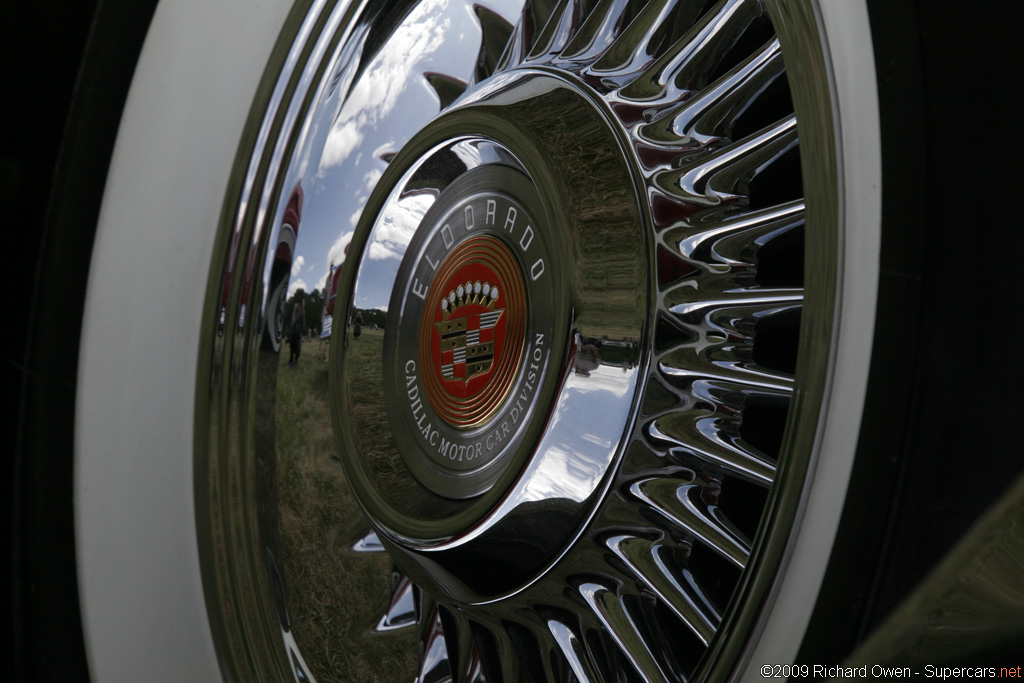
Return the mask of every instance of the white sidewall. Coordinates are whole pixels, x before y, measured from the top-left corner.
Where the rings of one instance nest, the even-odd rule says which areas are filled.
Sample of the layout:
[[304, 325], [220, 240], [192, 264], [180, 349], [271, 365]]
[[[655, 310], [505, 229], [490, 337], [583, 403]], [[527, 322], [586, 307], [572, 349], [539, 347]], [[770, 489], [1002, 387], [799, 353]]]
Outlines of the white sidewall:
[[867, 385], [876, 309], [881, 231], [881, 149], [875, 68], [867, 9], [863, 2], [851, 0], [819, 0], [820, 14], [834, 74], [839, 124], [840, 165], [843, 176], [843, 253], [834, 373], [826, 396], [816, 462], [808, 478], [809, 494], [791, 542], [791, 553], [774, 598], [774, 604], [751, 656], [747, 659], [744, 680], [760, 680], [763, 664], [793, 664], [816, 602], [842, 512], [856, 448]]
[[77, 396], [75, 475], [76, 547], [86, 649], [93, 681], [206, 681], [220, 679], [201, 583], [194, 514], [193, 428], [198, 339], [213, 243], [240, 136], [270, 52], [291, 5], [286, 0], [182, 0], [158, 6], [136, 70], [117, 139], [101, 211], [87, 289]]

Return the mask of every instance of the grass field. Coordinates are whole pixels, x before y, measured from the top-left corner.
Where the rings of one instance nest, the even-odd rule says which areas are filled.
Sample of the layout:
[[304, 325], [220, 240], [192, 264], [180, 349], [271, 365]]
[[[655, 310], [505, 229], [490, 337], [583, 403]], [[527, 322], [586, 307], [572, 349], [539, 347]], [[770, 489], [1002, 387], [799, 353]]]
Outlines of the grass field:
[[[390, 595], [391, 562], [386, 555], [353, 554], [346, 549], [370, 529], [352, 497], [335, 450], [329, 409], [327, 344], [316, 341], [303, 344], [300, 360], [292, 369], [287, 366], [287, 349], [282, 349], [277, 377], [276, 414], [277, 468], [281, 522], [281, 552], [294, 634], [306, 661], [318, 681], [413, 681], [418, 658], [416, 637], [412, 629], [395, 634], [373, 635], [370, 630], [383, 613]], [[380, 343], [383, 331], [366, 330], [356, 345]]]

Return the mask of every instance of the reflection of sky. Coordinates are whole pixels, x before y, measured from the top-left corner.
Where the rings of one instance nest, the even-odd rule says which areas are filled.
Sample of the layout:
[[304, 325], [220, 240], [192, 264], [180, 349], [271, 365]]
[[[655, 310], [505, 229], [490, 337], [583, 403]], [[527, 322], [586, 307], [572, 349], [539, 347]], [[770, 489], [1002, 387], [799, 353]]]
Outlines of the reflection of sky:
[[369, 246], [368, 258], [372, 260], [401, 259], [424, 215], [436, 198], [431, 194], [422, 193], [399, 198], [390, 202], [382, 213], [382, 218], [375, 229], [373, 239]]
[[[417, 8], [404, 23], [397, 28], [390, 44], [393, 48], [382, 52], [375, 57], [360, 80], [354, 85], [348, 98], [330, 129], [320, 160], [317, 176], [323, 178], [331, 168], [344, 163], [357, 149], [387, 152], [390, 133], [397, 131], [381, 130], [384, 123], [390, 123], [390, 118], [406, 89], [417, 88], [429, 97], [423, 104], [432, 104], [432, 92], [425, 79], [412, 77], [430, 69], [419, 68], [443, 42], [452, 24], [452, 16], [445, 16], [449, 0], [430, 0]], [[378, 144], [367, 147], [363, 142], [368, 136], [376, 137]], [[404, 107], [419, 103], [404, 102]], [[433, 102], [432, 110], [437, 111], [437, 103]], [[454, 38], [458, 40], [464, 37], [464, 33]]]
[[[527, 466], [518, 486], [501, 504], [489, 519], [500, 519], [522, 504], [560, 499], [582, 504], [597, 490], [608, 471], [624, 433], [631, 409], [631, 401], [622, 398], [635, 392], [638, 371], [623, 372], [621, 368], [602, 366], [588, 376], [570, 375], [567, 379], [537, 451]], [[452, 545], [463, 545], [482, 535], [488, 525], [481, 524], [454, 541]]]
[[460, 141], [451, 147], [451, 152], [462, 161], [469, 168], [477, 167], [486, 161], [494, 161], [498, 159], [493, 152], [489, 153], [481, 149], [479, 145], [469, 141]]
[[625, 372], [621, 367], [613, 366], [602, 366], [595, 370], [591, 370], [588, 378], [577, 375], [573, 376], [570, 386], [579, 383], [580, 389], [590, 393], [597, 391], [605, 392], [608, 396], [618, 400], [622, 399], [632, 388], [631, 382], [626, 379], [632, 374]]
[[[256, 153], [247, 170], [235, 230], [236, 236], [242, 228], [242, 222], [248, 214], [248, 203], [253, 191], [260, 164], [256, 163], [269, 138], [274, 120], [274, 116], [265, 116], [258, 133], [255, 147]], [[298, 62], [303, 47], [308, 41], [315, 24], [315, 19], [321, 12], [325, 0], [315, 0], [301, 26], [294, 42], [286, 58], [282, 73], [289, 74], [293, 72]], [[283, 102], [284, 93], [289, 84], [287, 78], [279, 78], [274, 88], [270, 102]], [[276, 244], [284, 205], [278, 207], [277, 213], [274, 218], [270, 244]], [[263, 299], [267, 300], [270, 273], [272, 260], [268, 258], [262, 280], [264, 284]], [[264, 228], [264, 216], [260, 211], [258, 231]], [[233, 263], [235, 258], [233, 245], [230, 258]], [[331, 23], [330, 27], [336, 28], [336, 24]], [[314, 48], [314, 55], [320, 54]]]
[[[414, 194], [394, 195], [388, 200], [381, 212], [380, 217], [370, 236], [367, 248], [367, 257], [361, 264], [354, 297], [356, 308], [388, 310], [392, 284], [395, 280], [402, 259], [424, 215], [436, 199], [435, 194], [430, 192], [419, 192]], [[399, 182], [400, 187], [407, 182], [410, 172]]]
[[[316, 114], [306, 119], [284, 187], [302, 183], [304, 203], [289, 294], [300, 286], [307, 290], [324, 287], [330, 264], [339, 265], [346, 259], [345, 249], [351, 241], [363, 207], [387, 166], [381, 156], [395, 152], [439, 112], [439, 99], [422, 73], [437, 72], [464, 80], [471, 78], [479, 51], [480, 31], [471, 3], [464, 0], [427, 0], [415, 8], [395, 31], [387, 47], [372, 57], [357, 81], [353, 78], [358, 69], [365, 32], [340, 47], [333, 59], [344, 67], [328, 70], [316, 96]], [[394, 262], [389, 271], [397, 271], [398, 262], [418, 223], [429, 197], [413, 197], [392, 212], [368, 254], [371, 260]], [[391, 280], [374, 280], [361, 288], [359, 307], [387, 307]], [[278, 207], [277, 224], [284, 206]]]
[[531, 478], [521, 499], [533, 501], [560, 498], [581, 502], [595, 490], [605, 473], [624, 430], [631, 403], [623, 398], [635, 388], [636, 372], [624, 373], [621, 369], [605, 366], [591, 372], [590, 376], [571, 375], [568, 379], [561, 399], [556, 406], [546, 434], [538, 449], [547, 453], [544, 459], [544, 475]]
[[300, 255], [293, 260], [288, 288], [287, 296], [291, 296], [298, 289], [309, 291], [308, 285], [301, 275], [306, 265], [304, 257]]
[[289, 281], [287, 296], [291, 297], [298, 289], [302, 289], [307, 292], [311, 290], [304, 279], [293, 276]]

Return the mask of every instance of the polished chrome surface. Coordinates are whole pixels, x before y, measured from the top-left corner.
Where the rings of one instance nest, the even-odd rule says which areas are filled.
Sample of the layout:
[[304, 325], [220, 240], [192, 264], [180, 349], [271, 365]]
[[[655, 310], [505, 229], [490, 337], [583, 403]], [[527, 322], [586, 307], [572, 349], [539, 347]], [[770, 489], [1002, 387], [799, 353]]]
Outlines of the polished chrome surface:
[[[797, 125], [782, 63], [788, 37], [776, 37], [764, 5], [756, 0], [528, 3], [439, 0], [391, 5], [318, 3], [299, 11], [255, 138], [243, 152], [244, 181], [230, 200], [211, 288], [218, 315], [208, 322], [200, 384], [199, 500], [208, 600], [226, 672], [242, 678], [417, 677], [417, 681], [546, 679], [685, 679], [719, 664], [724, 642], [742, 644], [753, 628], [746, 606], [762, 598], [781, 557], [764, 549], [767, 537], [782, 545], [800, 487], [778, 485], [782, 470], [797, 480], [808, 462], [803, 447], [779, 461], [795, 380], [804, 290], [804, 204], [797, 161]], [[436, 405], [423, 414], [422, 346], [428, 274], [479, 233], [505, 250], [524, 281], [525, 339], [503, 389], [478, 418], [445, 417]], [[308, 302], [302, 329], [330, 323], [332, 329], [290, 367], [281, 354], [298, 297]], [[530, 233], [468, 228], [467, 206], [486, 209], [490, 200], [529, 219]], [[434, 446], [443, 439], [480, 459], [447, 464]], [[486, 446], [499, 430], [502, 445]]]
[[[373, 365], [383, 367], [384, 399], [392, 438], [406, 468], [427, 490], [447, 498], [465, 499], [484, 493], [506, 470], [511, 462], [524, 459], [530, 435], [538, 433], [536, 406], [556, 381], [549, 369], [551, 356], [564, 344], [564, 307], [556, 307], [564, 249], [553, 249], [548, 217], [542, 214], [537, 190], [509, 150], [486, 140], [464, 138], [436, 148], [406, 172], [378, 214], [352, 287], [352, 310], [388, 311], [383, 346], [373, 348]], [[431, 345], [435, 327], [450, 319], [468, 324], [459, 309], [484, 312], [477, 335], [492, 333], [493, 374], [481, 365], [481, 378], [443, 377], [442, 350]], [[411, 484], [394, 483], [381, 487], [381, 494], [418, 519], [430, 517], [438, 505]], [[344, 431], [353, 435], [353, 454], [365, 453], [379, 427], [341, 416]], [[344, 402], [354, 404], [371, 401], [378, 392], [352, 373], [344, 373]], [[479, 293], [463, 293], [470, 281], [449, 282], [471, 255]], [[409, 243], [394, 240], [395, 225], [408, 225]], [[465, 399], [450, 393], [449, 387], [466, 392]], [[437, 177], [439, 168], [449, 169], [451, 176]], [[486, 348], [462, 345], [462, 353]], [[351, 364], [341, 361], [342, 373]], [[450, 338], [466, 338], [465, 331]], [[487, 331], [484, 319], [493, 320]]]
[[[567, 545], [593, 507], [629, 422], [640, 355], [639, 345], [646, 284], [642, 218], [634, 202], [607, 198], [600, 212], [582, 213], [563, 200], [592, 194], [595, 187], [629, 187], [633, 181], [617, 153], [619, 141], [600, 110], [579, 95], [569, 83], [543, 72], [523, 71], [482, 83], [474, 94], [435, 121], [394, 160], [380, 183], [388, 195], [368, 236], [351, 286], [342, 280], [338, 299], [359, 301], [363, 283], [391, 283], [397, 276], [372, 254], [395, 222], [391, 217], [400, 196], [422, 196], [424, 168], [443, 168], [438, 159], [451, 146], [467, 145], [446, 140], [452, 131], [481, 136], [505, 163], [526, 172], [498, 174], [486, 162], [468, 166], [463, 174], [437, 191], [442, 204], [447, 192], [455, 192], [454, 207], [492, 186], [521, 200], [521, 216], [534, 218], [540, 236], [505, 219], [494, 233], [513, 235], [513, 248], [521, 249], [525, 235], [532, 235], [521, 268], [530, 281], [530, 331], [518, 383], [537, 387], [528, 404], [517, 402], [523, 394], [515, 383], [503, 411], [466, 440], [485, 442], [524, 409], [523, 418], [508, 435], [514, 448], [510, 463], [477, 498], [461, 503], [443, 499], [415, 468], [420, 445], [429, 435], [394, 433], [397, 454], [390, 458], [388, 482], [382, 483], [382, 463], [363, 456], [369, 443], [360, 435], [380, 430], [377, 425], [343, 409], [338, 418], [343, 454], [356, 498], [389, 539], [407, 550], [396, 561], [435, 593], [468, 602], [491, 600], [532, 580]], [[450, 239], [453, 254], [460, 240], [492, 230], [484, 226], [469, 232], [447, 218], [437, 223], [425, 216], [419, 233], [408, 249], [410, 269], [390, 297], [388, 332], [383, 347], [385, 387], [403, 401], [404, 384], [389, 382], [388, 362], [404, 368], [412, 355], [398, 326], [412, 305], [412, 329], [419, 329], [419, 274], [433, 269], [431, 246]], [[340, 406], [362, 404], [367, 384], [348, 373], [355, 342], [335, 351], [334, 361], [341, 378]], [[604, 164], [583, 166], [579, 150], [603, 149]], [[556, 504], [560, 513], [537, 526], [535, 506]], [[495, 117], [492, 104], [496, 99], [524, 125], [509, 125], [505, 116]], [[571, 123], [572, 128], [532, 125], [550, 116]], [[551, 142], [571, 133], [582, 143], [577, 148]], [[526, 545], [533, 551], [521, 558], [525, 527], [538, 526]], [[412, 471], [412, 478], [395, 469], [399, 455]], [[603, 297], [601, 310], [587, 310], [596, 295]], [[629, 303], [608, 311], [609, 300]], [[589, 252], [597, 243], [613, 251]], [[403, 408], [388, 408], [390, 419]], [[415, 380], [415, 375], [401, 375], [402, 382]], [[483, 565], [466, 564], [472, 556]]]

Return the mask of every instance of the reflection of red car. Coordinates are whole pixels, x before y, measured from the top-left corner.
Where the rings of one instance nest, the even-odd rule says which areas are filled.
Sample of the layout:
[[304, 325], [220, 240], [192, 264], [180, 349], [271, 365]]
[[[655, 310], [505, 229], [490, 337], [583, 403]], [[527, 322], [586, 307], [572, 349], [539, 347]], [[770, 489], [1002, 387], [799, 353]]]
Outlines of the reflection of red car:
[[[341, 265], [335, 266], [331, 263], [331, 268], [326, 285], [324, 313], [321, 328], [321, 338], [329, 338], [331, 333], [334, 312], [334, 308], [341, 271]], [[346, 245], [344, 252], [347, 254], [348, 245]]]
[[266, 303], [266, 323], [264, 327], [262, 345], [274, 351], [279, 351], [283, 335], [284, 313], [290, 272], [294, 259], [295, 245], [300, 222], [303, 199], [303, 192], [300, 185], [296, 184], [290, 195], [283, 214], [277, 244], [274, 253], [268, 285], [268, 299]]
[[[279, 350], [283, 331], [284, 308], [290, 271], [294, 257], [294, 250], [301, 217], [303, 194], [301, 187], [298, 183], [291, 193], [283, 215], [268, 283], [268, 299], [266, 303], [266, 322], [262, 344], [275, 351]], [[238, 326], [242, 328], [247, 320], [253, 279], [256, 267], [257, 249], [249, 249], [244, 272], [239, 304]], [[220, 332], [223, 333], [233, 277], [232, 267], [236, 259], [241, 232], [237, 230], [233, 234], [227, 271], [224, 276], [218, 321]]]

